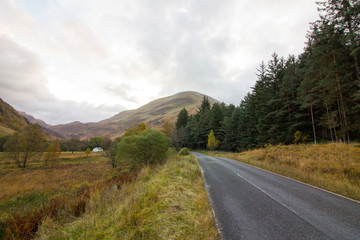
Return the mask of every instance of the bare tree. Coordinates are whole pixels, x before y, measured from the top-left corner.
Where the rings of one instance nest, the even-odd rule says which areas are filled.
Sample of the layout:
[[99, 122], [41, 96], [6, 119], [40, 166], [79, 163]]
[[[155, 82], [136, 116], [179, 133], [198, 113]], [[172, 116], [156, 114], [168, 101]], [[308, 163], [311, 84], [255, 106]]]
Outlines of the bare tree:
[[32, 124], [25, 127], [21, 132], [22, 133], [16, 132], [11, 135], [5, 144], [5, 150], [10, 153], [10, 155], [16, 163], [20, 168], [25, 168], [28, 160], [32, 157], [39, 153], [43, 152], [43, 143], [44, 135], [41, 126], [37, 124]]

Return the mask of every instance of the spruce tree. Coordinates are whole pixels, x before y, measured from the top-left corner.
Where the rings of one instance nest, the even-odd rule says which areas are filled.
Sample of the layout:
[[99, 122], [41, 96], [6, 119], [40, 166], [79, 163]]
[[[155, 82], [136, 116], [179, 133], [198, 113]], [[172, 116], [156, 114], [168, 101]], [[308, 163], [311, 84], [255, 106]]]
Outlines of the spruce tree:
[[350, 53], [354, 60], [354, 64], [356, 71], [357, 81], [357, 85], [360, 86], [360, 2], [357, 0], [329, 0], [318, 2], [321, 15], [321, 20], [328, 22], [334, 26], [335, 30], [339, 32], [344, 35], [344, 39], [343, 43], [350, 47]]
[[207, 96], [204, 96], [200, 107], [199, 109], [199, 113], [210, 110], [211, 106], [211, 105], [209, 101]]
[[215, 136], [220, 140], [218, 141], [223, 141], [224, 137], [223, 129], [224, 115], [223, 110], [220, 104], [216, 103], [214, 103], [211, 109], [211, 117], [210, 128], [214, 130], [214, 131]]
[[227, 118], [225, 122], [225, 138], [222, 144], [222, 148], [225, 150], [230, 151], [236, 151], [239, 146], [240, 134], [240, 124], [241, 112], [239, 108], [236, 108], [233, 112], [231, 118]]
[[175, 125], [177, 130], [183, 127], [186, 127], [188, 120], [189, 116], [187, 111], [185, 107], [179, 112], [179, 113], [177, 117], [177, 120]]

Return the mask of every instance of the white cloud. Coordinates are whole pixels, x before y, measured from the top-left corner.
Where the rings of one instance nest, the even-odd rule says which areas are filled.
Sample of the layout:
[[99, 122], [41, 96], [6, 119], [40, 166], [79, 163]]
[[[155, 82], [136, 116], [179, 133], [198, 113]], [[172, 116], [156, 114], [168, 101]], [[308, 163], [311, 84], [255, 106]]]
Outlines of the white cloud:
[[47, 87], [46, 88], [47, 82], [42, 73], [43, 66], [40, 57], [19, 45], [7, 36], [5, 35], [0, 35], [0, 78], [1, 82], [0, 89], [0, 95], [5, 96], [17, 101], [28, 101], [32, 99], [45, 100], [49, 98]]
[[[308, 23], [317, 19], [316, 6], [313, 0], [299, 1], [276, 0], [242, 1], [191, 0], [177, 1], [158, 0], [150, 1], [130, 0], [132, 1], [66, 0], [58, 1], [54, 0], [30, 2], [26, 0], [2, 0], [0, 4], [0, 33], [3, 37], [0, 55], [4, 53], [7, 44], [25, 63], [21, 63], [13, 57], [0, 58], [0, 88], [2, 97], [27, 112], [48, 121], [57, 122], [74, 120], [95, 121], [127, 108], [135, 108], [153, 99], [185, 90], [199, 91], [225, 102], [238, 104], [256, 80], [256, 68], [261, 62], [270, 58], [273, 51], [284, 57], [291, 53], [299, 54], [302, 50]], [[76, 111], [67, 110], [67, 103], [75, 106]], [[50, 105], [55, 106], [56, 111], [51, 112]], [[98, 115], [93, 109], [102, 112]]]
[[100, 102], [96, 104], [86, 102], [66, 101], [58, 99], [50, 92], [47, 86], [49, 81], [43, 76], [44, 65], [38, 55], [19, 45], [6, 35], [0, 35], [0, 95], [3, 99], [13, 105], [17, 110], [21, 110], [33, 115], [38, 118], [46, 120], [50, 124], [56, 124], [79, 120], [86, 122], [97, 121], [107, 118], [120, 111], [125, 110], [125, 107], [119, 104], [106, 104]]

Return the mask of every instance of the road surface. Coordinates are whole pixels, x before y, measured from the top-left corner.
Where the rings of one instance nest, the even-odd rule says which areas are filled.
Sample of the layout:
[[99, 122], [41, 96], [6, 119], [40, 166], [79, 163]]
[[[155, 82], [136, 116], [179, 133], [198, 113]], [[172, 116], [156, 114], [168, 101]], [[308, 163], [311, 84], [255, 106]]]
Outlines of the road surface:
[[224, 158], [217, 158], [198, 153], [192, 153], [197, 157], [202, 170], [209, 198], [214, 212], [217, 225], [223, 239], [244, 239], [255, 240], [276, 239], [353, 239], [360, 240], [360, 203], [320, 189], [236, 161]]

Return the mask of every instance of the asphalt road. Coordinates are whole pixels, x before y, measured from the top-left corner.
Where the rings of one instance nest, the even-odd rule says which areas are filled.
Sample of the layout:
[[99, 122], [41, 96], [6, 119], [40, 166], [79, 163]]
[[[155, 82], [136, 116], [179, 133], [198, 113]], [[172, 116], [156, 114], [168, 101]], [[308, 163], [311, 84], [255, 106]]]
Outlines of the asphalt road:
[[320, 189], [236, 161], [224, 158], [216, 158], [198, 153], [192, 153], [197, 157], [203, 173], [207, 190], [215, 216], [216, 222], [223, 239], [237, 239], [261, 240], [272, 239], [277, 240], [284, 239], [288, 240], [295, 239], [353, 239], [360, 240], [360, 203]]

